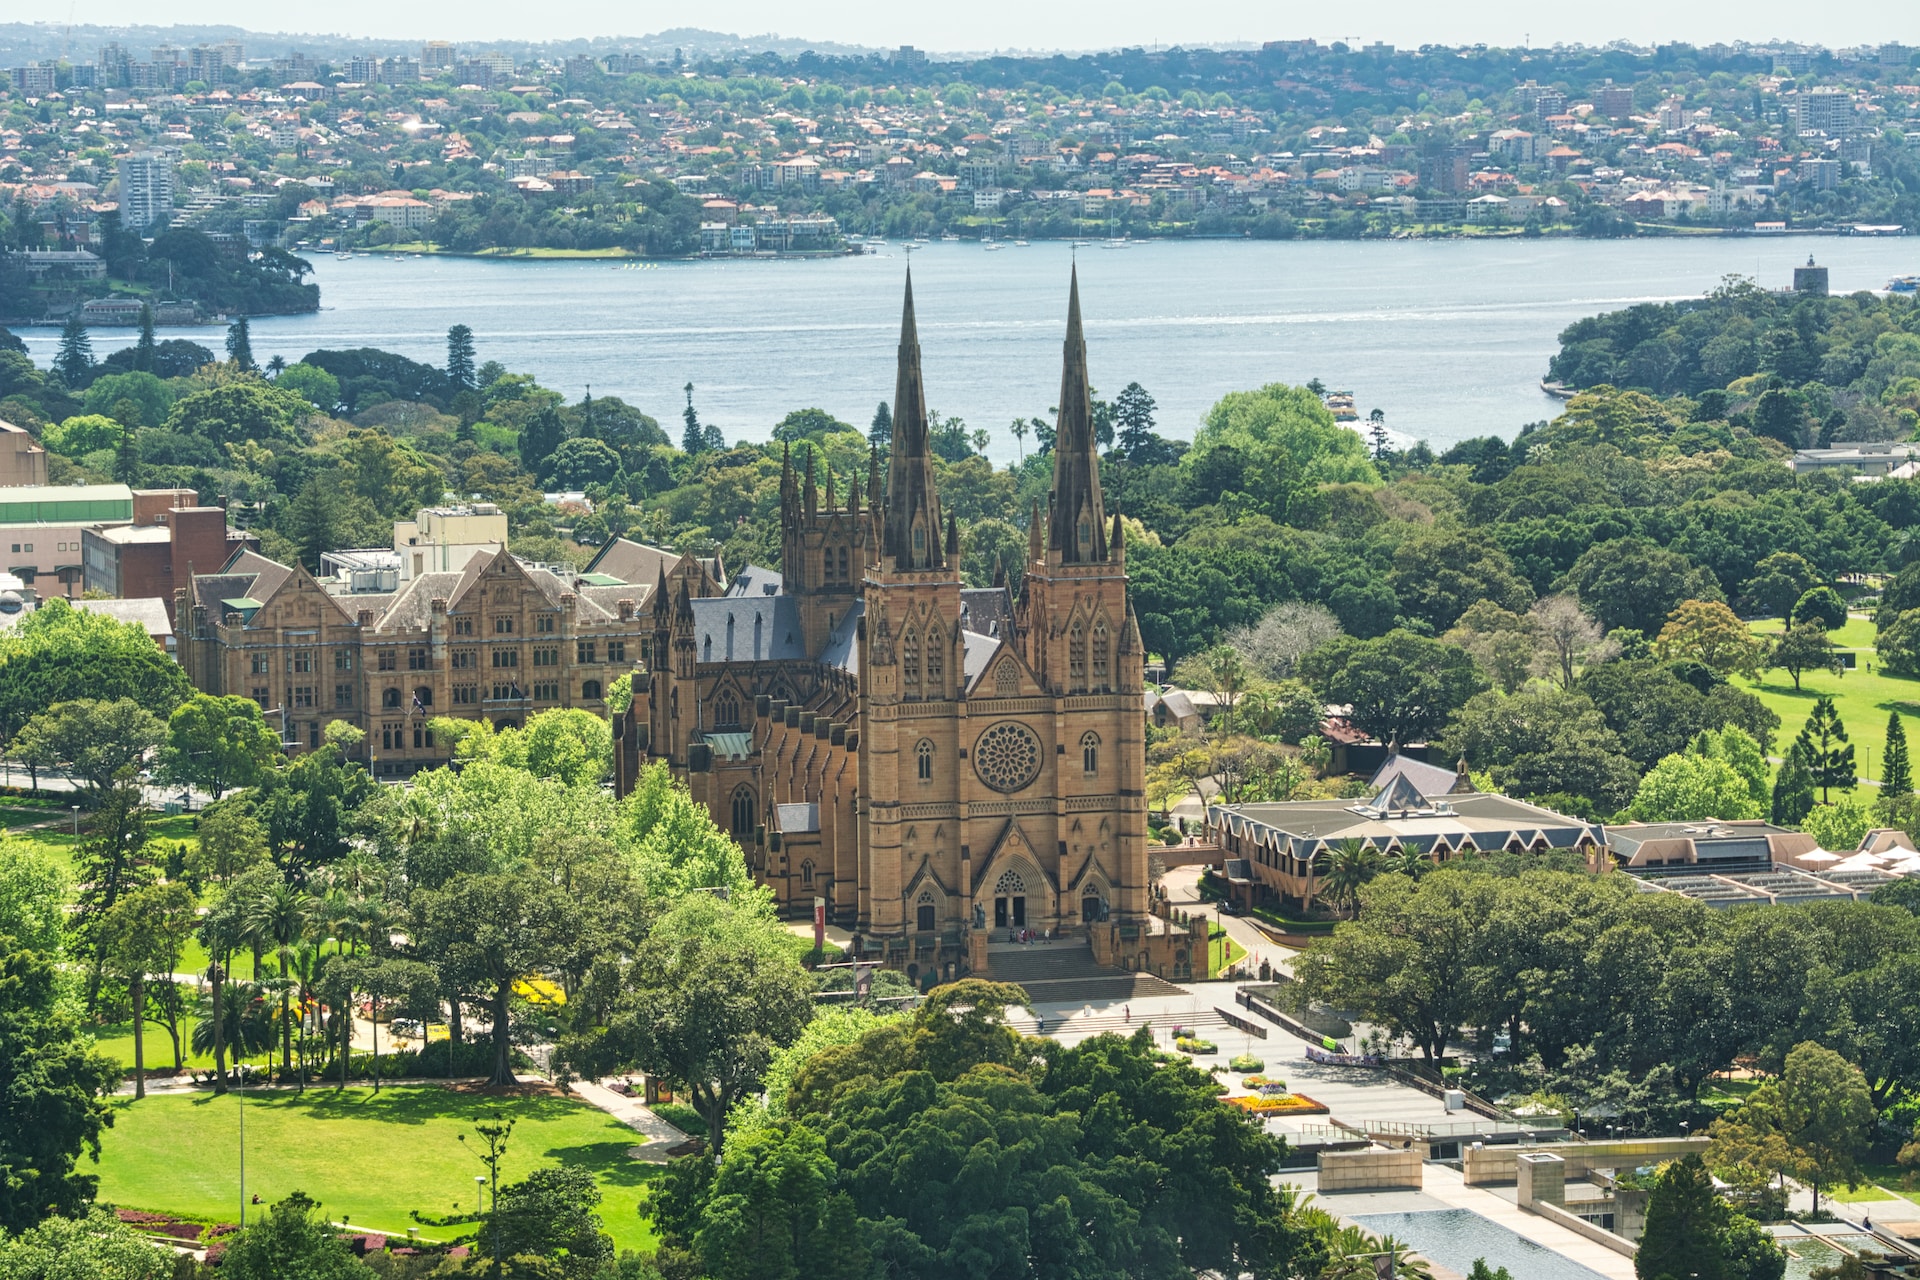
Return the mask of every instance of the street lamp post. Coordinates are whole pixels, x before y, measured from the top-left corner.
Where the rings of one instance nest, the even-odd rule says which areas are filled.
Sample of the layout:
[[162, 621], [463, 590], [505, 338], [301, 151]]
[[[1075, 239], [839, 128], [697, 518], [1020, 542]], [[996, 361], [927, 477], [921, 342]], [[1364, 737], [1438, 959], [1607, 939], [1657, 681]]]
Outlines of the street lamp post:
[[76, 804], [71, 807], [73, 827], [73, 835], [77, 838], [79, 834], [79, 817], [81, 806]]

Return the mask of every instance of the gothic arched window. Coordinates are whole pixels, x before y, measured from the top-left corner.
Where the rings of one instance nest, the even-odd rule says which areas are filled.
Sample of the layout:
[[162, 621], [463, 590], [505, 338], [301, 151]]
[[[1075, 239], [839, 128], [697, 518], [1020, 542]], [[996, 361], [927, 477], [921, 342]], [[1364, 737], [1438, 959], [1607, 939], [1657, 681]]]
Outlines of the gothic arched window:
[[740, 725], [740, 705], [737, 698], [729, 692], [724, 694], [716, 701], [715, 728], [722, 730], [737, 730]]
[[756, 825], [756, 800], [752, 788], [742, 783], [733, 793], [731, 801], [731, 832], [737, 837], [747, 837], [753, 835]]
[[999, 664], [995, 674], [995, 691], [997, 695], [1005, 697], [1018, 695], [1019, 690], [1019, 674], [1017, 664], [1009, 658]]
[[1089, 775], [1098, 773], [1098, 760], [1100, 740], [1098, 733], [1089, 731], [1080, 739], [1083, 761], [1083, 771]]
[[916, 762], [916, 777], [922, 781], [929, 781], [933, 779], [934, 747], [930, 740], [922, 739], [915, 748]]
[[1092, 681], [1095, 687], [1103, 690], [1108, 687], [1110, 679], [1110, 635], [1106, 622], [1102, 620], [1096, 623], [1093, 634], [1092, 653]]
[[1071, 687], [1076, 690], [1083, 689], [1085, 685], [1087, 664], [1085, 630], [1079, 622], [1075, 622], [1069, 630], [1069, 678]]
[[927, 690], [930, 696], [937, 697], [943, 693], [944, 657], [945, 640], [941, 631], [936, 627], [928, 633], [925, 667]]
[[918, 696], [920, 681], [920, 666], [918, 640], [912, 630], [908, 629], [903, 634], [901, 642], [901, 662], [903, 691], [912, 696]]
[[589, 679], [582, 682], [582, 700], [593, 701], [599, 700], [602, 696], [601, 681]]
[[850, 581], [850, 564], [849, 551], [847, 547], [843, 546], [838, 549], [837, 555], [838, 561], [838, 576], [842, 582]]

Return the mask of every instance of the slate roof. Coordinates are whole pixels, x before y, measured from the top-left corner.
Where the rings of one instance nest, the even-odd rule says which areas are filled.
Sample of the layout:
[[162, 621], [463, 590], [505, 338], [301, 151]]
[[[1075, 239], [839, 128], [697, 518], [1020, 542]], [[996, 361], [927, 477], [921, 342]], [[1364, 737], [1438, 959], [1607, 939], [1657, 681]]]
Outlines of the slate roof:
[[963, 687], [970, 690], [985, 672], [992, 659], [999, 651], [1004, 642], [994, 637], [963, 629], [962, 636], [964, 647], [963, 665], [964, 675]]
[[961, 594], [961, 626], [984, 635], [996, 637], [1009, 635], [1012, 629], [1013, 609], [1011, 594], [1005, 585], [986, 589], [962, 589]]
[[826, 642], [819, 659], [823, 665], [845, 671], [851, 675], [859, 676], [859, 652], [856, 637], [859, 621], [864, 615], [864, 601], [856, 601], [847, 614], [840, 619]]
[[728, 586], [724, 594], [730, 596], [767, 596], [780, 594], [783, 590], [783, 575], [778, 571], [755, 565], [748, 565], [739, 572]]
[[1470, 785], [1462, 787], [1457, 771], [1396, 753], [1383, 763], [1368, 782], [1369, 792], [1377, 792], [1389, 784], [1395, 777], [1405, 777], [1420, 793], [1437, 796], [1471, 789]]
[[806, 659], [796, 599], [791, 596], [726, 596], [690, 599], [688, 603], [693, 612], [696, 661], [704, 662]]

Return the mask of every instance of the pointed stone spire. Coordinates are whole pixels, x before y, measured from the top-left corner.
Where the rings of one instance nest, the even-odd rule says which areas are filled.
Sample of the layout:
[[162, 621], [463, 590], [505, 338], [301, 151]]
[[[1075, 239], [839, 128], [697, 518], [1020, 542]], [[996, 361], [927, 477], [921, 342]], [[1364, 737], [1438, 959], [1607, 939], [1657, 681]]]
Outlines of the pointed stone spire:
[[836, 509], [836, 487], [833, 469], [830, 463], [825, 468], [825, 494], [826, 506], [829, 511]]
[[1121, 513], [1117, 508], [1113, 514], [1111, 532], [1109, 538], [1109, 559], [1116, 562], [1124, 560], [1125, 548], [1125, 534]]
[[783, 443], [783, 456], [780, 488], [781, 516], [783, 524], [791, 525], [793, 521], [795, 492], [795, 477], [792, 465], [790, 443]]
[[819, 494], [816, 480], [814, 452], [810, 446], [807, 451], [804, 490], [804, 510], [810, 516], [818, 509]]
[[1044, 549], [1042, 539], [1042, 522], [1038, 498], [1032, 500], [1029, 529], [1028, 552], [1029, 563], [1037, 562], [1044, 559]]
[[1123, 653], [1141, 653], [1144, 648], [1130, 594], [1127, 600], [1124, 625], [1118, 650]]
[[950, 512], [947, 519], [945, 550], [949, 559], [956, 563], [960, 552], [959, 536], [957, 528], [957, 522]]
[[654, 612], [663, 616], [668, 612], [670, 601], [664, 557], [659, 563], [658, 570], [658, 578], [652, 603]]
[[850, 490], [849, 511], [856, 517], [861, 513], [861, 488], [858, 474], [856, 471], [850, 478]]
[[1068, 322], [1063, 355], [1063, 368], [1054, 453], [1055, 463], [1047, 549], [1065, 564], [1087, 563], [1107, 560], [1105, 521], [1099, 482], [1099, 467], [1085, 345], [1075, 268], [1071, 279]]
[[905, 290], [893, 411], [893, 430], [882, 551], [896, 571], [941, 568], [940, 515], [935, 489], [920, 352], [909, 269]]

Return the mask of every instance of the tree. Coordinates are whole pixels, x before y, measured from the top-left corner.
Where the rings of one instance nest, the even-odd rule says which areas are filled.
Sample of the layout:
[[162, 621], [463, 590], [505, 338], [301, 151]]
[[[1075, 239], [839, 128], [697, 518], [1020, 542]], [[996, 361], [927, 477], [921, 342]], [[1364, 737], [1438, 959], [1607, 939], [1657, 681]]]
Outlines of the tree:
[[197, 694], [176, 708], [170, 719], [160, 765], [168, 778], [182, 785], [201, 787], [218, 801], [229, 790], [253, 786], [280, 751], [279, 737], [266, 723], [258, 704], [248, 697]]
[[1571, 689], [1579, 663], [1605, 660], [1608, 646], [1603, 629], [1571, 593], [1541, 598], [1528, 612], [1534, 623], [1534, 635], [1539, 646], [1536, 668], [1558, 680], [1563, 689]]
[[134, 768], [164, 740], [165, 729], [160, 719], [128, 697], [112, 700], [84, 699], [59, 703], [36, 715], [21, 731], [22, 737], [46, 743], [47, 753], [81, 787], [90, 804], [96, 805], [121, 772]]
[[1805, 820], [1815, 803], [1815, 784], [1806, 748], [1797, 739], [1790, 747], [1774, 783], [1770, 815], [1770, 822], [1782, 826], [1797, 826]]
[[416, 914], [422, 922], [421, 944], [425, 953], [444, 957], [443, 970], [461, 990], [485, 991], [494, 1050], [490, 1084], [513, 1084], [512, 1054], [514, 1019], [511, 997], [514, 984], [533, 971], [570, 932], [573, 902], [554, 885], [530, 872], [514, 874], [465, 874], [456, 877], [442, 890], [417, 893]]
[[1794, 1156], [1793, 1174], [1813, 1190], [1815, 1211], [1822, 1189], [1838, 1184], [1857, 1185], [1861, 1161], [1867, 1153], [1875, 1113], [1868, 1086], [1859, 1069], [1837, 1053], [1809, 1040], [1796, 1045], [1787, 1055], [1779, 1089], [1781, 1129]]
[[1881, 796], [1883, 800], [1909, 795], [1914, 790], [1906, 736], [1899, 711], [1890, 712], [1883, 752], [1883, 770]]
[[640, 947], [630, 984], [613, 1008], [604, 1033], [572, 1037], [562, 1045], [562, 1059], [577, 1067], [636, 1066], [686, 1083], [696, 1110], [707, 1122], [712, 1153], [722, 1153], [724, 1119], [736, 1102], [756, 1090], [775, 1050], [795, 1039], [812, 1015], [812, 982], [800, 967], [779, 925], [756, 911], [707, 894], [693, 894], [662, 916]]
[[777, 443], [794, 443], [838, 433], [852, 432], [856, 429], [819, 408], [805, 408], [791, 411], [773, 428], [772, 440]]
[[548, 404], [537, 410], [522, 429], [519, 440], [519, 451], [522, 465], [536, 477], [543, 475], [549, 461], [566, 439], [565, 426], [557, 408]]
[[1887, 673], [1910, 678], [1920, 676], [1920, 609], [1909, 609], [1888, 618], [1883, 612], [1880, 618], [1875, 644], [1876, 650]]
[[0, 665], [6, 672], [0, 683], [0, 737], [10, 736], [35, 715], [60, 702], [128, 698], [156, 716], [167, 716], [192, 689], [178, 663], [158, 648], [142, 626], [73, 608], [65, 601], [54, 597], [20, 618], [9, 631], [0, 633]]
[[274, 386], [298, 395], [320, 412], [332, 414], [340, 404], [341, 390], [339, 380], [326, 370], [302, 362], [288, 366], [275, 375]]
[[1699, 662], [1723, 678], [1736, 672], [1757, 679], [1757, 669], [1766, 652], [1766, 643], [1753, 635], [1725, 603], [1714, 601], [1688, 600], [1680, 603], [1672, 612], [1655, 641], [1655, 651], [1663, 662], [1688, 659]]
[[1662, 1170], [1648, 1196], [1645, 1225], [1635, 1257], [1635, 1271], [1640, 1280], [1674, 1280], [1680, 1276], [1696, 1280], [1729, 1280], [1723, 1242], [1731, 1220], [1731, 1211], [1717, 1193], [1699, 1155], [1691, 1154], [1670, 1163]]
[[1832, 698], [1822, 697], [1817, 699], [1813, 710], [1796, 739], [1795, 747], [1803, 747], [1806, 765], [1813, 782], [1820, 790], [1822, 803], [1828, 801], [1830, 789], [1852, 790], [1856, 783], [1854, 752]]
[[53, 361], [53, 368], [68, 388], [77, 391], [84, 388], [90, 380], [95, 366], [87, 328], [77, 308], [63, 327], [57, 351]]
[[1532, 617], [1507, 610], [1489, 600], [1478, 600], [1462, 613], [1454, 626], [1443, 637], [1443, 642], [1457, 646], [1470, 654], [1498, 689], [1511, 693], [1526, 683], [1535, 660], [1537, 645]]
[[235, 877], [270, 860], [267, 830], [242, 803], [230, 802], [212, 806], [203, 812], [199, 820], [195, 847], [188, 854], [186, 872], [198, 882], [211, 881], [224, 885]]
[[1222, 644], [1182, 660], [1173, 673], [1176, 684], [1205, 691], [1216, 698], [1221, 713], [1223, 730], [1230, 733], [1233, 728], [1236, 707], [1254, 678], [1238, 651], [1228, 645]]
[[1848, 617], [1846, 602], [1831, 586], [1815, 586], [1805, 592], [1794, 605], [1790, 620], [1797, 623], [1811, 621], [1817, 621], [1829, 631], [1839, 630], [1846, 624]]
[[1839, 674], [1843, 669], [1843, 664], [1826, 628], [1816, 618], [1792, 623], [1778, 637], [1769, 652], [1766, 665], [1770, 668], [1785, 669], [1793, 680], [1796, 691], [1800, 689], [1802, 676], [1808, 671], [1825, 670]]
[[871, 444], [883, 452], [890, 450], [892, 430], [892, 417], [889, 405], [884, 401], [880, 401], [872, 418], [868, 432], [868, 438]]
[[1348, 722], [1381, 742], [1411, 743], [1425, 741], [1445, 724], [1451, 714], [1487, 685], [1470, 655], [1441, 642], [1398, 629], [1374, 640], [1339, 637], [1306, 656], [1301, 673], [1328, 703], [1349, 706]]
[[98, 1158], [101, 1132], [113, 1122], [104, 1098], [119, 1081], [120, 1065], [94, 1050], [58, 997], [53, 961], [44, 955], [7, 945], [0, 945], [0, 1175], [0, 1229], [17, 1234], [52, 1216], [80, 1217], [96, 1194], [98, 1178], [74, 1171], [83, 1150]]
[[136, 372], [152, 374], [156, 372], [156, 348], [153, 311], [151, 305], [143, 303], [141, 308], [140, 331], [132, 359], [132, 369]]
[[684, 388], [686, 403], [682, 416], [685, 424], [682, 443], [682, 450], [689, 455], [696, 455], [707, 450], [707, 434], [700, 422], [693, 400], [694, 385], [689, 381]]
[[93, 1204], [81, 1217], [50, 1217], [19, 1234], [0, 1239], [0, 1280], [172, 1280], [177, 1274], [174, 1251], [154, 1243], [118, 1218], [111, 1208]]
[[1338, 926], [1331, 938], [1315, 940], [1296, 963], [1295, 973], [1307, 996], [1356, 1013], [1415, 1043], [1436, 1070], [1448, 1043], [1464, 1026], [1471, 1025], [1484, 1007], [1482, 992], [1488, 923], [1493, 916], [1497, 892], [1494, 878], [1443, 866], [1416, 882], [1397, 876], [1381, 877], [1361, 890], [1357, 919]]
[[149, 837], [148, 814], [138, 780], [127, 770], [105, 791], [79, 848], [75, 871], [83, 889], [69, 924], [78, 952], [89, 960], [86, 1001], [90, 1011], [98, 1008], [98, 995], [111, 938], [105, 926], [123, 895], [143, 885], [152, 875], [141, 859]]
[[1834, 801], [1813, 806], [1801, 821], [1803, 829], [1814, 837], [1820, 848], [1832, 851], [1858, 850], [1864, 837], [1873, 824], [1873, 812], [1859, 796], [1843, 795]]
[[1757, 818], [1764, 812], [1764, 806], [1753, 798], [1746, 780], [1726, 761], [1687, 754], [1674, 754], [1663, 759], [1643, 777], [1627, 813], [1632, 820], [1642, 822], [1698, 821], [1713, 818], [1730, 821]]
[[1681, 601], [1719, 599], [1718, 585], [1710, 571], [1696, 567], [1684, 554], [1661, 547], [1645, 537], [1633, 536], [1608, 540], [1587, 548], [1572, 565], [1563, 581], [1606, 631], [1626, 627], [1654, 636]]
[[257, 368], [250, 346], [250, 328], [248, 318], [243, 315], [236, 319], [229, 329], [225, 344], [227, 355], [243, 372], [254, 372]]
[[615, 1252], [595, 1209], [601, 1201], [601, 1192], [591, 1170], [577, 1166], [552, 1166], [536, 1169], [524, 1179], [499, 1188], [488, 1224], [475, 1238], [475, 1255], [504, 1264], [532, 1257], [553, 1263], [561, 1280], [592, 1280], [603, 1275], [602, 1266], [612, 1261]]
[[221, 1280], [371, 1280], [375, 1273], [351, 1253], [343, 1232], [331, 1225], [318, 1202], [296, 1190], [229, 1240], [220, 1262]]
[[1116, 445], [1130, 462], [1145, 463], [1160, 460], [1155, 457], [1157, 440], [1154, 434], [1156, 402], [1137, 381], [1128, 383], [1115, 398], [1113, 416], [1116, 426]]
[[1318, 892], [1338, 909], [1357, 907], [1361, 891], [1382, 869], [1383, 861], [1377, 850], [1357, 839], [1345, 839], [1321, 855], [1324, 865], [1317, 877]]
[[449, 386], [454, 393], [476, 390], [475, 344], [472, 330], [466, 324], [456, 324], [447, 331], [447, 345], [446, 377]]
[[1742, 595], [1747, 612], [1786, 619], [1802, 596], [1819, 583], [1820, 575], [1814, 566], [1800, 554], [1787, 551], [1776, 551], [1765, 556], [1755, 565], [1753, 575], [1747, 579]]
[[[107, 968], [127, 983], [134, 1037], [135, 1099], [145, 1097], [144, 1027], [148, 1019], [147, 979], [156, 976], [171, 984], [173, 971], [196, 923], [192, 893], [181, 883], [141, 888], [126, 895], [108, 912], [102, 928], [106, 938]], [[180, 1065], [177, 1021], [175, 1027], [176, 1068]]]
[[1258, 674], [1270, 679], [1281, 680], [1295, 676], [1303, 656], [1341, 634], [1340, 624], [1331, 611], [1320, 605], [1291, 601], [1275, 605], [1261, 616], [1259, 622], [1251, 626], [1234, 628], [1221, 635], [1222, 642], [1238, 651]]

